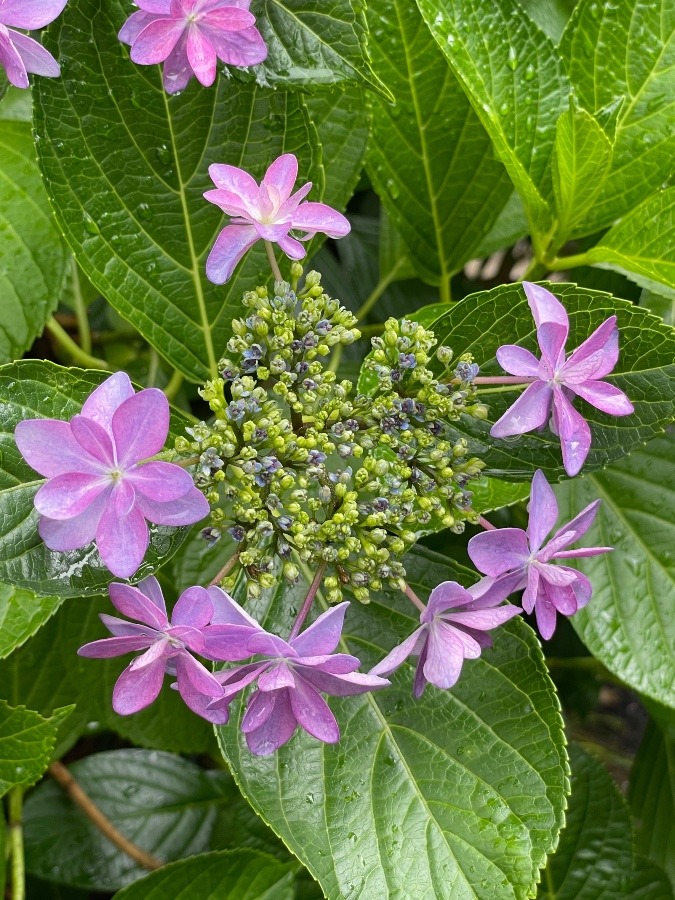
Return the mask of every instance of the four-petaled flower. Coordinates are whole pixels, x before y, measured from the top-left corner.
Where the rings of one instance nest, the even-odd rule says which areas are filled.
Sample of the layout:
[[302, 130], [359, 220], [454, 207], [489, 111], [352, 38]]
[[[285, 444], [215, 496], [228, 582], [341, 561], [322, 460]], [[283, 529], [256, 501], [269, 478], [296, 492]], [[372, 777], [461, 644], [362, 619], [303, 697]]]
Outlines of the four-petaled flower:
[[265, 632], [252, 636], [247, 644], [250, 654], [260, 654], [269, 658], [217, 674], [224, 690], [224, 698], [213, 702], [209, 708], [215, 710], [226, 708], [236, 694], [257, 680], [257, 688], [250, 697], [241, 725], [251, 752], [261, 756], [270, 755], [291, 738], [298, 725], [314, 737], [326, 743], [336, 743], [340, 737], [338, 723], [321, 693], [337, 696], [355, 695], [387, 686], [389, 682], [384, 679], [355, 671], [360, 664], [358, 659], [350, 655], [333, 652], [339, 642], [346, 609], [349, 604], [345, 602], [326, 611], [305, 631], [288, 641]]
[[383, 660], [370, 670], [370, 675], [389, 675], [411, 655], [418, 656], [413, 688], [414, 698], [420, 698], [428, 682], [442, 689], [451, 688], [457, 682], [465, 659], [477, 659], [484, 648], [491, 646], [491, 639], [486, 632], [499, 626], [520, 613], [520, 608], [509, 604], [499, 605], [509, 591], [496, 591], [488, 578], [467, 589], [452, 581], [442, 583], [432, 590], [426, 608], [420, 615], [421, 625], [401, 644], [395, 647]]
[[5, 70], [10, 83], [19, 88], [29, 88], [28, 72], [49, 77], [59, 77], [60, 67], [52, 55], [35, 40], [12, 29], [36, 30], [44, 27], [58, 17], [65, 7], [67, 0], [0, 0], [0, 64]]
[[31, 419], [18, 423], [15, 432], [16, 445], [31, 467], [48, 479], [35, 495], [35, 507], [40, 515], [39, 534], [51, 550], [68, 551], [83, 547], [94, 540], [105, 564], [116, 577], [130, 578], [141, 564], [150, 541], [146, 521], [162, 525], [189, 525], [205, 517], [211, 508], [186, 470], [171, 463], [159, 461], [142, 462], [163, 450], [169, 427], [169, 406], [165, 395], [158, 389], [145, 389], [136, 394], [128, 376], [121, 372], [111, 376], [88, 396], [81, 413], [69, 422], [51, 419]]
[[601, 379], [612, 371], [618, 360], [618, 333], [616, 317], [612, 316], [599, 326], [570, 356], [566, 357], [565, 346], [569, 330], [569, 320], [565, 309], [552, 293], [538, 285], [525, 282], [524, 287], [537, 326], [537, 338], [542, 355], [539, 361], [530, 351], [515, 345], [506, 345], [499, 348], [496, 359], [507, 372], [531, 382], [519, 398], [491, 428], [491, 436], [501, 438], [544, 427], [551, 416], [550, 429], [560, 436], [564, 467], [569, 476], [577, 475], [583, 465], [591, 446], [591, 433], [587, 422], [570, 401], [575, 394], [607, 414], [618, 416], [630, 415], [635, 409], [621, 389]]
[[548, 543], [543, 543], [558, 519], [558, 506], [553, 492], [541, 471], [536, 471], [532, 484], [527, 531], [517, 528], [502, 528], [485, 531], [473, 537], [468, 543], [468, 554], [478, 570], [493, 578], [496, 585], [509, 581], [509, 591], [525, 588], [522, 600], [523, 609], [529, 613], [535, 611], [538, 628], [543, 638], [548, 639], [554, 634], [557, 612], [570, 617], [591, 599], [592, 587], [587, 577], [575, 569], [564, 565], [553, 565], [552, 560], [572, 559], [593, 556], [612, 551], [609, 547], [565, 549], [583, 536], [593, 523], [601, 500], [594, 501], [568, 523], [559, 528]]
[[119, 33], [119, 39], [131, 46], [131, 59], [138, 64], [147, 65], [163, 63], [163, 84], [167, 93], [176, 93], [183, 90], [194, 75], [203, 86], [212, 86], [216, 76], [218, 59], [232, 66], [251, 66], [262, 62], [267, 57], [267, 48], [255, 24], [255, 18], [249, 11], [250, 0], [135, 0], [139, 10], [131, 15]]
[[[218, 680], [192, 654], [207, 655], [207, 641], [217, 642], [225, 637], [221, 632], [212, 637], [213, 626], [209, 626], [215, 610], [206, 588], [196, 586], [189, 588], [178, 598], [169, 621], [160, 585], [154, 577], [148, 577], [136, 587], [118, 583], [111, 584], [109, 590], [112, 603], [120, 613], [137, 621], [133, 622], [102, 614], [100, 618], [114, 636], [86, 644], [77, 651], [80, 656], [92, 658], [110, 658], [141, 650], [146, 651], [134, 659], [118, 678], [113, 691], [113, 708], [119, 715], [128, 715], [139, 711], [154, 702], [160, 692], [165, 674], [176, 675], [178, 689], [187, 705], [191, 707], [194, 694], [212, 699], [222, 696], [223, 690]], [[217, 710], [210, 714], [200, 704], [195, 711], [216, 723], [221, 724], [224, 718]]]
[[327, 205], [317, 202], [301, 202], [311, 189], [311, 181], [292, 194], [298, 172], [298, 163], [294, 154], [284, 154], [270, 165], [260, 185], [245, 170], [229, 165], [214, 164], [209, 167], [209, 173], [217, 188], [204, 193], [205, 198], [219, 207], [232, 218], [231, 223], [221, 231], [209, 255], [206, 266], [207, 278], [217, 284], [222, 284], [230, 278], [238, 262], [259, 239], [277, 243], [286, 255], [297, 260], [305, 256], [305, 247], [289, 233], [293, 228], [305, 233], [299, 239], [305, 242], [319, 232], [334, 238], [344, 237], [350, 230], [350, 224], [344, 216]]

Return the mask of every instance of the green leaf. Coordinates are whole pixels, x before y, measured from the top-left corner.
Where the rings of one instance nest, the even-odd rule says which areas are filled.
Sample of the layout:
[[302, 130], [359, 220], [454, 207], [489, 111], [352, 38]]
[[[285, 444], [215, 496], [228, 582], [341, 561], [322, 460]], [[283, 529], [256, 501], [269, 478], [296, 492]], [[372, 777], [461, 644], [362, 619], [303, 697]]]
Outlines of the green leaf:
[[4, 894], [6, 881], [6, 865], [8, 857], [7, 855], [6, 838], [6, 825], [5, 821], [4, 808], [0, 808], [0, 894]]
[[[30, 123], [32, 118], [32, 101], [31, 94], [29, 90], [20, 89], [10, 86], [6, 94], [0, 107], [0, 121], [18, 121]], [[2, 74], [0, 74], [0, 82], [2, 78]]]
[[[233, 706], [230, 724], [218, 730], [223, 751], [243, 794], [318, 880], [327, 896], [473, 898], [525, 898], [532, 893], [538, 869], [555, 844], [562, 820], [567, 772], [563, 733], [557, 698], [547, 674], [539, 646], [528, 626], [517, 620], [497, 632], [494, 648], [467, 665], [455, 689], [444, 692], [430, 686], [420, 702], [411, 700], [411, 666], [405, 665], [392, 679], [393, 687], [373, 694], [330, 701], [343, 733], [339, 745], [325, 745], [302, 733], [270, 758], [253, 757], [247, 750], [239, 727], [244, 705]], [[405, 598], [380, 594], [369, 605], [351, 604], [342, 648], [359, 656], [364, 672], [417, 625], [417, 614]], [[467, 577], [437, 555], [423, 549], [406, 557], [409, 581], [424, 596], [443, 579]], [[286, 634], [307, 585], [267, 594], [251, 608], [273, 630]]]
[[[22, 458], [15, 443], [13, 434], [17, 422], [31, 418], [52, 418], [68, 420], [81, 411], [84, 401], [105, 376], [100, 372], [63, 368], [47, 361], [25, 360], [0, 368], [0, 407], [3, 413], [0, 428], [0, 565], [0, 580], [44, 594], [64, 597], [100, 593], [112, 579], [93, 544], [77, 551], [59, 553], [48, 550], [40, 538], [37, 530], [38, 516], [33, 504], [34, 495], [44, 481]], [[151, 543], [145, 559], [136, 576], [139, 580], [155, 571], [162, 561], [173, 554], [184, 538], [185, 529], [151, 526]], [[174, 410], [168, 442], [184, 431], [185, 420]]]
[[588, 210], [592, 208], [600, 191], [611, 164], [612, 146], [607, 136], [595, 119], [584, 110], [571, 103], [569, 108], [557, 121], [553, 161], [553, 182], [557, 219], [557, 241], [560, 246], [569, 238], [578, 233], [586, 233], [585, 224]]
[[660, 294], [644, 290], [641, 294], [639, 302], [640, 306], [647, 308], [656, 315], [660, 317], [668, 325], [675, 326], [675, 298], [670, 297], [666, 297]]
[[505, 482], [495, 478], [482, 478], [471, 483], [470, 490], [472, 497], [472, 509], [477, 513], [481, 514], [502, 508], [527, 499], [530, 492], [530, 485], [526, 483]]
[[32, 592], [4, 584], [0, 584], [0, 659], [4, 658], [30, 638], [56, 611], [64, 600], [61, 596], [41, 597]]
[[614, 553], [576, 561], [574, 565], [590, 578], [594, 589], [592, 601], [572, 618], [572, 622], [588, 649], [611, 671], [634, 689], [664, 704], [675, 707], [675, 621], [672, 615], [672, 601], [675, 578], [675, 507], [671, 499], [675, 494], [675, 436], [671, 431], [604, 471], [595, 473], [582, 479], [575, 479], [557, 487], [561, 518], [566, 521], [594, 499], [602, 500], [592, 534], [592, 545], [614, 547]]
[[[562, 832], [557, 850], [549, 860], [545, 878], [537, 896], [542, 900], [608, 900], [637, 900], [640, 896], [639, 885], [644, 882], [644, 876], [654, 888], [653, 873], [635, 871], [633, 863], [633, 837], [629, 810], [611, 777], [602, 764], [573, 743], [570, 750], [572, 792], [568, 802], [565, 827]], [[658, 887], [656, 893], [643, 895], [654, 900], [666, 900], [671, 894], [663, 894]]]
[[[168, 753], [132, 749], [97, 753], [73, 763], [68, 768], [86, 794], [122, 834], [138, 846], [165, 862], [207, 851], [218, 808], [225, 798], [219, 789], [220, 773], [203, 771], [193, 763]], [[27, 799], [24, 811], [24, 833], [26, 848], [26, 868], [30, 873], [46, 880], [104, 891], [113, 891], [148, 873], [112, 844], [71, 801], [58, 785], [51, 781], [41, 784]]]
[[[571, 285], [555, 283], [548, 286], [561, 301], [569, 314], [570, 332], [567, 347], [571, 351], [608, 317], [615, 314], [618, 320], [621, 352], [616, 369], [607, 379], [625, 391], [635, 405], [635, 414], [625, 417], [614, 417], [604, 414], [582, 401], [576, 400], [575, 405], [590, 424], [593, 441], [584, 471], [596, 469], [624, 456], [662, 431], [675, 415], [675, 332], [647, 311], [605, 293]], [[452, 347], [456, 356], [465, 352], [472, 353], [484, 376], [504, 374], [496, 360], [496, 350], [505, 343], [519, 344], [539, 355], [534, 321], [521, 286], [513, 284], [470, 295], [452, 307], [431, 325], [439, 343]], [[464, 416], [456, 426], [457, 433], [469, 439], [471, 452], [488, 463], [484, 474], [512, 480], [529, 480], [536, 469], [541, 468], [550, 479], [563, 473], [559, 440], [547, 430], [499, 441], [489, 436], [490, 427], [518, 397], [517, 391], [501, 386], [482, 387], [479, 396], [490, 408], [487, 422]], [[432, 364], [440, 377], [448, 377], [436, 359]]]
[[421, 279], [447, 287], [450, 276], [461, 269], [493, 225], [513, 190], [503, 164], [495, 157], [491, 141], [415, 6], [410, 0], [371, 0], [367, 8], [372, 37], [370, 43], [375, 66], [396, 99], [394, 105], [376, 99], [373, 104], [373, 133], [369, 147], [368, 172], [387, 211], [405, 243], [410, 258]]
[[293, 900], [295, 895], [293, 887], [294, 875], [291, 865], [256, 851], [242, 849], [233, 851], [207, 853], [185, 861], [171, 864], [155, 872], [133, 885], [115, 894], [115, 900], [200, 900]]
[[590, 263], [620, 271], [643, 287], [665, 295], [671, 299], [675, 299], [675, 186], [648, 197], [638, 206], [605, 234], [600, 242], [584, 254]]
[[255, 286], [268, 270], [264, 249], [254, 248], [226, 287], [213, 285], [205, 277], [205, 260], [225, 220], [217, 208], [203, 199], [202, 193], [213, 186], [208, 175], [209, 163], [225, 162], [242, 167], [259, 179], [272, 160], [283, 152], [297, 153], [302, 179], [314, 181], [317, 198], [324, 188], [318, 141], [301, 94], [285, 94], [220, 77], [217, 87], [207, 91], [194, 81], [181, 95], [169, 98], [162, 88], [159, 68], [134, 66], [116, 35], [126, 16], [120, 0], [111, 0], [103, 10], [97, 0], [72, 0], [43, 39], [52, 52], [69, 60], [69, 77], [39, 80], [35, 89], [35, 121], [41, 165], [59, 223], [84, 272], [99, 291], [176, 368], [192, 380], [200, 382], [216, 374], [216, 365], [231, 334], [231, 319], [242, 312], [242, 292]]
[[569, 87], [560, 58], [552, 42], [517, 4], [504, 0], [417, 0], [419, 8], [493, 143], [497, 154], [506, 168], [525, 206], [535, 238], [547, 232], [552, 220], [551, 197], [551, 166], [556, 120], [567, 106]]
[[636, 824], [636, 846], [639, 853], [666, 870], [675, 889], [675, 743], [673, 737], [660, 728], [654, 721], [650, 721], [634, 762], [629, 784], [629, 801]]
[[[289, 89], [299, 88], [311, 91], [351, 81], [360, 81], [387, 98], [387, 91], [370, 64], [367, 45], [367, 26], [363, 5], [354, 0], [325, 0], [319, 5], [302, 0], [253, 0], [251, 11], [256, 17], [256, 24], [268, 48], [268, 57], [263, 63], [251, 70], [260, 84]], [[242, 71], [231, 67], [230, 72], [239, 78], [246, 77]]]
[[491, 229], [475, 250], [475, 258], [483, 258], [492, 255], [495, 251], [510, 247], [528, 233], [528, 225], [523, 205], [518, 193], [513, 191], [505, 206], [504, 206]]
[[34, 145], [29, 124], [17, 121], [2, 121], [0, 135], [0, 364], [20, 357], [42, 331], [47, 320], [57, 306], [66, 270], [67, 252], [54, 221], [37, 164]]
[[669, 0], [622, 0], [616, 3], [597, 3], [592, 0], [579, 0], [560, 45], [573, 87], [582, 106], [599, 119], [603, 110], [611, 110], [616, 118], [614, 150], [611, 170], [599, 195], [587, 214], [584, 234], [591, 234], [610, 224], [660, 187], [672, 175], [672, 160], [675, 149], [675, 133], [672, 126], [673, 98], [675, 91], [675, 9]]
[[73, 708], [67, 708], [56, 711], [53, 717], [45, 718], [37, 713], [22, 707], [13, 708], [4, 700], [0, 700], [0, 797], [16, 786], [27, 787], [33, 785], [40, 777], [49, 764], [56, 739], [57, 730], [60, 723]]

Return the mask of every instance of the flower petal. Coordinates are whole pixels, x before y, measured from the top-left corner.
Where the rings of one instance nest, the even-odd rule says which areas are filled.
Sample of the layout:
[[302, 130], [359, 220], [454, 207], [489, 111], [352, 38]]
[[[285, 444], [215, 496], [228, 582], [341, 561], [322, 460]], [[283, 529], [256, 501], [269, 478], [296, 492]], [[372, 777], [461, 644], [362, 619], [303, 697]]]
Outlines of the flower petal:
[[274, 695], [267, 695], [275, 697], [273, 709], [264, 724], [246, 734], [246, 739], [249, 750], [255, 755], [266, 756], [274, 752], [291, 738], [297, 726], [296, 720], [287, 691], [281, 691]]
[[29, 81], [25, 65], [20, 54], [14, 44], [12, 38], [16, 33], [10, 31], [0, 23], [0, 66], [5, 69], [9, 82], [16, 87], [24, 89], [29, 87]]
[[556, 624], [556, 610], [552, 603], [544, 597], [540, 597], [537, 602], [535, 608], [536, 620], [538, 629], [542, 637], [547, 640], [551, 638], [555, 630]]
[[219, 32], [209, 27], [207, 23], [203, 28], [218, 56], [226, 64], [239, 67], [245, 67], [257, 65], [266, 59], [268, 52], [266, 44], [257, 28], [252, 26], [236, 33]]
[[213, 674], [206, 669], [204, 665], [199, 662], [186, 651], [177, 656], [175, 660], [179, 692], [186, 680], [200, 693], [217, 700], [223, 696], [223, 688]]
[[557, 388], [554, 392], [554, 407], [556, 415], [556, 426], [560, 436], [564, 469], [570, 477], [578, 474], [586, 459], [591, 445], [591, 432], [586, 420], [575, 410], [561, 389]]
[[115, 454], [111, 438], [108, 433], [96, 422], [81, 415], [77, 415], [69, 422], [73, 436], [85, 452], [93, 457], [103, 467], [108, 470], [116, 466]]
[[129, 715], [135, 713], [148, 706], [159, 696], [165, 673], [165, 660], [161, 658], [150, 664], [139, 669], [131, 669], [133, 663], [122, 672], [114, 686], [112, 702], [113, 708], [119, 715]]
[[553, 540], [566, 533], [572, 535], [568, 543], [573, 543], [581, 538], [589, 529], [592, 525], [594, 521], [602, 500], [596, 500], [583, 509], [575, 518], [561, 527], [553, 536]]
[[210, 623], [214, 612], [214, 608], [206, 588], [199, 586], [192, 586], [181, 593], [173, 609], [171, 620], [172, 626], [184, 625], [199, 629], [203, 628]]
[[208, 39], [202, 32], [201, 28], [192, 26], [188, 29], [186, 49], [188, 61], [198, 80], [205, 87], [211, 86], [215, 80], [217, 68], [217, 57], [214, 49]]
[[122, 403], [134, 395], [134, 390], [128, 375], [123, 372], [116, 372], [95, 389], [84, 403], [81, 414], [87, 418], [92, 419], [103, 428], [106, 432], [111, 433], [113, 415]]
[[136, 505], [146, 519], [155, 524], [161, 525], [180, 526], [192, 524], [199, 521], [209, 514], [210, 508], [207, 500], [197, 488], [193, 488], [190, 492], [174, 501], [162, 502], [151, 500], [139, 492], [136, 496]]
[[139, 10], [131, 15], [126, 21], [118, 33], [118, 39], [123, 43], [132, 45], [143, 29], [154, 20], [154, 16], [145, 11]]
[[278, 238], [276, 242], [282, 250], [289, 258], [297, 260], [304, 258], [306, 251], [305, 247], [299, 242], [289, 235], [285, 235]]
[[569, 385], [570, 389], [593, 406], [607, 414], [617, 416], [631, 415], [634, 411], [634, 406], [623, 391], [608, 382], [600, 381], [589, 381], [582, 384]]
[[218, 31], [240, 32], [255, 25], [255, 17], [245, 8], [231, 5], [223, 6], [216, 6], [212, 3], [213, 8], [205, 11], [199, 25], [203, 30], [212, 29]]
[[256, 201], [258, 193], [258, 185], [251, 175], [241, 168], [224, 164], [211, 164], [208, 169], [209, 175], [217, 188], [251, 203]]
[[[442, 689], [450, 688], [456, 683], [459, 677], [465, 656], [465, 644], [456, 630], [449, 626], [443, 627], [443, 623], [437, 622], [430, 630], [426, 660], [424, 664], [424, 676], [427, 681]], [[476, 657], [480, 655], [481, 648], [477, 645]]]
[[263, 631], [253, 635], [249, 643], [249, 647], [252, 653], [261, 654], [273, 657], [286, 657], [290, 659], [297, 658], [297, 654], [293, 647], [280, 637]]
[[160, 461], [153, 461], [138, 466], [126, 474], [125, 479], [133, 485], [135, 491], [139, 492], [150, 499], [162, 503], [179, 499], [195, 488], [191, 475], [180, 466], [171, 463]]
[[530, 565], [527, 569], [527, 584], [521, 600], [522, 606], [525, 612], [531, 614], [540, 596], [540, 573], [537, 567]]
[[209, 625], [203, 629], [204, 646], [200, 652], [202, 656], [215, 661], [225, 661], [234, 662], [243, 660], [253, 655], [248, 649], [248, 644], [252, 636], [259, 628], [246, 625]]
[[168, 94], [174, 94], [183, 90], [187, 85], [193, 76], [193, 72], [188, 60], [186, 48], [187, 44], [187, 35], [183, 33], [176, 45], [164, 62], [163, 71], [163, 85]]
[[424, 623], [430, 623], [434, 617], [448, 609], [466, 605], [472, 601], [472, 595], [464, 588], [454, 581], [448, 581], [440, 584], [431, 591], [426, 611], [421, 614], [420, 621]]
[[330, 608], [319, 616], [307, 629], [289, 642], [300, 657], [315, 656], [330, 654], [334, 651], [339, 642], [349, 601], [346, 601]]
[[[133, 489], [121, 482], [113, 491], [99, 522], [96, 534], [96, 542], [104, 563], [116, 577], [129, 578], [136, 572], [143, 560], [149, 543], [149, 536], [144, 517], [133, 501]], [[131, 495], [132, 504], [129, 504], [129, 491]], [[127, 486], [128, 492], [124, 490]]]
[[39, 42], [27, 36], [17, 32], [12, 32], [11, 37], [13, 45], [20, 56], [26, 71], [45, 77], [59, 77], [61, 72], [59, 64], [49, 51], [44, 48]]
[[539, 364], [539, 377], [543, 380], [550, 380], [564, 361], [565, 343], [567, 336], [567, 329], [555, 323], [545, 322], [537, 329], [537, 339], [543, 354]]
[[154, 599], [142, 592], [138, 587], [115, 582], [109, 585], [109, 595], [114, 606], [122, 615], [162, 632], [169, 626], [164, 607], [157, 604]]
[[295, 678], [289, 667], [283, 663], [276, 663], [268, 668], [259, 676], [257, 684], [259, 690], [263, 692], [275, 691], [287, 688], [293, 688], [295, 684]]
[[30, 419], [18, 423], [15, 430], [15, 439], [18, 449], [31, 467], [41, 475], [50, 478], [68, 473], [77, 472], [93, 474], [100, 473], [101, 463], [86, 452], [76, 440], [68, 422], [50, 419]]
[[552, 293], [540, 285], [524, 281], [523, 287], [537, 327], [547, 322], [556, 323], [568, 330], [569, 320], [565, 308]]
[[112, 427], [119, 463], [123, 466], [128, 466], [159, 453], [163, 448], [167, 438], [169, 427], [169, 405], [165, 394], [159, 389], [152, 388], [142, 390], [122, 403], [112, 417]]
[[109, 480], [98, 475], [93, 475], [77, 473], [70, 473], [57, 476], [46, 482], [37, 492], [34, 499], [35, 507], [39, 513], [51, 519], [62, 520], [70, 519], [82, 513], [104, 492], [110, 488]]
[[520, 608], [514, 605], [504, 605], [492, 608], [459, 612], [450, 612], [443, 618], [453, 625], [461, 625], [471, 629], [486, 631], [493, 629], [503, 624], [521, 612]]
[[138, 34], [131, 48], [130, 57], [135, 63], [143, 65], [151, 65], [160, 63], [165, 61], [181, 37], [185, 28], [185, 23], [182, 19], [168, 18], [155, 18]]
[[220, 232], [208, 257], [206, 265], [206, 274], [208, 279], [215, 284], [223, 284], [229, 280], [239, 262], [250, 248], [259, 240], [256, 230], [253, 226], [229, 225]]
[[553, 397], [553, 391], [549, 384], [543, 381], [537, 381], [529, 385], [515, 402], [500, 418], [492, 427], [490, 431], [491, 436], [500, 438], [520, 434], [539, 428], [545, 424], [549, 416]]
[[294, 689], [289, 690], [289, 694], [293, 713], [301, 727], [312, 736], [325, 743], [333, 744], [339, 742], [340, 734], [337, 722], [327, 703], [318, 691], [298, 676]]
[[504, 345], [497, 350], [496, 357], [501, 367], [507, 372], [515, 376], [524, 377], [538, 377], [539, 369], [539, 361], [530, 351], [515, 345]]
[[108, 501], [109, 493], [104, 491], [83, 513], [67, 520], [55, 520], [44, 517], [40, 518], [38, 528], [39, 535], [49, 549], [63, 552], [82, 548], [94, 540], [99, 522]]
[[542, 546], [547, 536], [554, 528], [558, 515], [558, 505], [553, 491], [541, 470], [537, 470], [533, 477], [528, 508], [529, 518], [527, 532], [531, 552], [536, 553]]
[[199, 716], [216, 725], [223, 725], [227, 723], [229, 718], [229, 705], [232, 698], [228, 698], [226, 702], [221, 702], [217, 708], [211, 707], [213, 698], [196, 690], [189, 679], [184, 679], [181, 683], [175, 682], [172, 686], [178, 690], [183, 700], [189, 708]]
[[302, 667], [301, 675], [305, 680], [321, 691], [334, 696], [351, 696], [390, 686], [390, 682], [384, 678], [377, 677], [370, 673], [353, 672], [337, 675], [315, 669], [309, 669]]
[[139, 582], [136, 586], [146, 597], [150, 599], [161, 612], [164, 618], [164, 620], [168, 622], [166, 606], [161, 587], [156, 577], [149, 576]]
[[521, 569], [525, 565], [530, 553], [526, 534], [522, 529], [514, 528], [501, 528], [482, 532], [470, 539], [467, 548], [468, 553], [473, 563], [479, 571], [492, 577], [499, 576], [509, 571]]
[[65, 7], [67, 0], [1, 0], [0, 5], [0, 22], [9, 27], [14, 27], [30, 31], [41, 29], [56, 19], [61, 13]]
[[610, 373], [618, 362], [619, 348], [619, 333], [616, 324], [617, 320], [616, 316], [611, 316], [604, 322], [578, 347], [574, 350], [561, 369], [560, 375], [566, 384], [580, 383], [589, 379], [596, 379], [601, 378]]
[[341, 238], [350, 232], [351, 226], [347, 218], [337, 211], [325, 204], [318, 202], [307, 201], [300, 204], [297, 210], [293, 215], [292, 228], [305, 231], [313, 235], [318, 232], [326, 234], [333, 238]]
[[244, 734], [255, 730], [263, 725], [271, 715], [280, 692], [273, 692], [263, 693], [256, 690], [249, 699], [245, 713], [242, 720], [241, 727]]
[[219, 587], [215, 586], [211, 586], [207, 589], [214, 608], [214, 615], [212, 619], [212, 625], [225, 624], [243, 626], [250, 626], [254, 628], [262, 630], [257, 621], [246, 612], [232, 597]]
[[113, 658], [131, 652], [147, 649], [155, 640], [154, 636], [117, 636], [88, 643], [79, 648], [77, 652], [79, 656], [90, 658]]
[[395, 647], [377, 664], [370, 671], [369, 675], [380, 676], [386, 676], [390, 674], [400, 667], [411, 654], [420, 655], [428, 637], [428, 626], [426, 625], [417, 629], [400, 644]]
[[263, 179], [263, 183], [272, 197], [276, 202], [277, 207], [290, 197], [298, 174], [298, 162], [295, 154], [289, 153], [279, 156], [268, 168]]

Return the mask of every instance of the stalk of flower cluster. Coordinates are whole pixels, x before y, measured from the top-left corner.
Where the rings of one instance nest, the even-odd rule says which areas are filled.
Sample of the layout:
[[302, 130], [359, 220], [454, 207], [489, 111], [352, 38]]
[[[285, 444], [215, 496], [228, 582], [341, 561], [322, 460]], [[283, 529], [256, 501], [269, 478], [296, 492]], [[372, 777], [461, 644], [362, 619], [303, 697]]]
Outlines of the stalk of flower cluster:
[[483, 516], [479, 515], [478, 522], [484, 530], [489, 531], [493, 530], [497, 530], [497, 527], [495, 526], [486, 519]]
[[220, 583], [238, 563], [241, 551], [237, 551], [228, 560], [222, 568], [209, 583], [208, 587], [212, 587]]
[[8, 798], [8, 833], [7, 840], [11, 863], [11, 900], [25, 900], [25, 872], [24, 849], [22, 817], [23, 813], [23, 787], [17, 786], [10, 790]]
[[409, 584], [406, 583], [406, 586], [404, 592], [406, 596], [421, 612], [425, 612], [426, 606], [421, 600], [415, 593], [412, 589]]
[[326, 562], [320, 564], [301, 607], [299, 611], [288, 638], [289, 641], [297, 637], [308, 614], [323, 578], [326, 567]]
[[283, 281], [279, 266], [275, 256], [273, 247], [270, 241], [265, 240], [264, 242], [266, 251], [275, 280], [277, 282]]

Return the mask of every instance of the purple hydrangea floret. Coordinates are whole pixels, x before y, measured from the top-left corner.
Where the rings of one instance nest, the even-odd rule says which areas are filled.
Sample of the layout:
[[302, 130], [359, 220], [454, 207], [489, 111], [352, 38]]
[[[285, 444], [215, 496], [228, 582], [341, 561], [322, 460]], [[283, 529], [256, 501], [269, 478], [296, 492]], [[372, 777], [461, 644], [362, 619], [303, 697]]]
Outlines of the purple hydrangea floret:
[[56, 19], [64, 9], [67, 0], [0, 0], [0, 66], [5, 69], [9, 82], [19, 88], [29, 88], [28, 74], [32, 73], [49, 77], [57, 77], [61, 74], [59, 65], [52, 55], [34, 39], [13, 29], [34, 30], [41, 29]]

